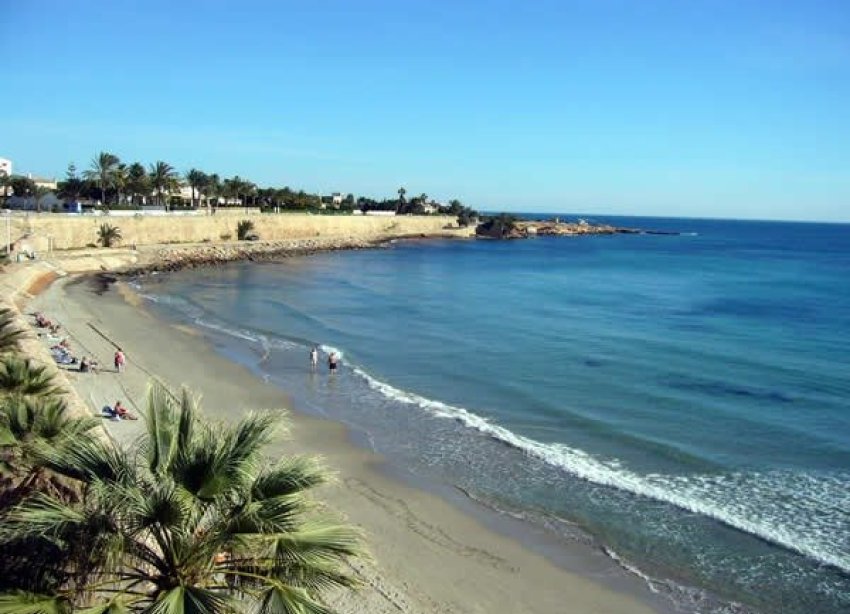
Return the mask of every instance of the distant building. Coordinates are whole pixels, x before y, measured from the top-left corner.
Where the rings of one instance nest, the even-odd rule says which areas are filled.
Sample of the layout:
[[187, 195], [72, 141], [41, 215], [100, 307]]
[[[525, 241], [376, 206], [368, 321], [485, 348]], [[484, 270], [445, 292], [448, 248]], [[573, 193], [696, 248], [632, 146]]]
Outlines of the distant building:
[[12, 161], [4, 158], [0, 158], [0, 175], [12, 176], [13, 170]]
[[58, 185], [55, 178], [46, 178], [34, 176], [30, 172], [27, 177], [33, 182], [37, 188], [43, 188], [54, 191], [58, 189]]
[[328, 196], [322, 196], [320, 199], [320, 208], [324, 209], [328, 206], [337, 209], [341, 206], [344, 201], [343, 193], [335, 192]]

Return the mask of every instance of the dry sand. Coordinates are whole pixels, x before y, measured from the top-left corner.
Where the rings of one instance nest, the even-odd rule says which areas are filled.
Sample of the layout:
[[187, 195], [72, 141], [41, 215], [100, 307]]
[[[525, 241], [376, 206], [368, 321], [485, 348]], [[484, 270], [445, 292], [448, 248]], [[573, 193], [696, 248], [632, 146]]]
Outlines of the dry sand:
[[[319, 492], [319, 498], [364, 530], [373, 560], [355, 563], [355, 570], [364, 587], [356, 593], [342, 592], [331, 597], [331, 604], [342, 613], [395, 613], [637, 613], [657, 611], [660, 606], [636, 578], [629, 577], [600, 555], [582, 574], [567, 571], [514, 539], [489, 529], [474, 515], [467, 514], [437, 496], [389, 476], [379, 456], [351, 444], [342, 425], [295, 413], [290, 415], [290, 439], [275, 444], [273, 452], [320, 454], [339, 479]], [[94, 413], [119, 399], [135, 413], [142, 414], [147, 382], [155, 375], [175, 387], [183, 384], [203, 394], [202, 405], [207, 415], [233, 420], [248, 410], [289, 407], [284, 392], [256, 378], [244, 368], [216, 354], [197, 331], [167, 324], [154, 318], [123, 284], [101, 296], [94, 294], [88, 284], [61, 279], [30, 301], [25, 311], [39, 310], [62, 323], [75, 352], [97, 358], [102, 370], [97, 374], [67, 371], [68, 380]], [[122, 445], [131, 445], [143, 427], [142, 421], [103, 422], [111, 437]], [[114, 373], [112, 359], [116, 345], [123, 348], [129, 361], [125, 373]]]

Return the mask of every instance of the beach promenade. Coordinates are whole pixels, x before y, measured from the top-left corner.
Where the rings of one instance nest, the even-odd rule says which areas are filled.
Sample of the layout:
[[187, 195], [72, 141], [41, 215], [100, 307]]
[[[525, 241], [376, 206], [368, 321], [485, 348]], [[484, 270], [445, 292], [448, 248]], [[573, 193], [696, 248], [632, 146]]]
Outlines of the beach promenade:
[[[380, 457], [351, 443], [344, 426], [291, 412], [289, 438], [273, 444], [274, 453], [320, 455], [338, 478], [320, 492], [321, 502], [364, 530], [372, 560], [354, 563], [363, 587], [358, 592], [332, 595], [329, 603], [341, 613], [515, 612], [520, 613], [636, 613], [653, 611], [639, 581], [616, 573], [606, 556], [582, 562], [583, 574], [569, 573], [516, 541], [484, 526], [478, 519], [457, 509], [436, 495], [412, 487], [388, 475]], [[119, 400], [133, 413], [143, 415], [146, 386], [152, 378], [160, 378], [173, 387], [185, 385], [201, 396], [205, 413], [216, 418], [234, 419], [251, 410], [290, 408], [285, 393], [217, 354], [198, 331], [157, 321], [130, 287], [120, 281], [105, 292], [77, 273], [133, 265], [138, 255], [119, 250], [85, 258], [9, 265], [2, 275], [3, 299], [12, 299], [25, 315], [38, 310], [60, 323], [73, 351], [99, 361], [100, 373], [84, 373], [59, 366], [62, 382], [68, 382], [77, 410], [99, 415], [101, 408]], [[131, 445], [144, 426], [142, 421], [103, 421], [104, 430], [117, 445]], [[49, 360], [44, 339], [30, 339], [24, 349], [39, 360]], [[119, 345], [126, 353], [128, 361], [125, 373], [116, 373], [111, 358]], [[22, 320], [31, 325], [33, 317], [24, 315]]]

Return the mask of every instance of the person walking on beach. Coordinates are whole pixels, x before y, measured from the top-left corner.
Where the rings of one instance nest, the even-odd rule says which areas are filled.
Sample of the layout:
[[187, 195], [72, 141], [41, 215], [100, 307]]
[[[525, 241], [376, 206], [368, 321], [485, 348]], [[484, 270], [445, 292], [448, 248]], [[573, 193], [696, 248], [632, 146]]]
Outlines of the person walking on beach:
[[310, 357], [311, 369], [316, 370], [318, 363], [318, 349], [316, 345], [310, 350]]
[[116, 352], [115, 351], [114, 362], [116, 372], [120, 373], [123, 372], [126, 359], [124, 354], [121, 348], [118, 348]]
[[328, 365], [330, 373], [335, 373], [337, 369], [338, 363], [338, 357], [336, 352], [331, 352], [328, 358]]

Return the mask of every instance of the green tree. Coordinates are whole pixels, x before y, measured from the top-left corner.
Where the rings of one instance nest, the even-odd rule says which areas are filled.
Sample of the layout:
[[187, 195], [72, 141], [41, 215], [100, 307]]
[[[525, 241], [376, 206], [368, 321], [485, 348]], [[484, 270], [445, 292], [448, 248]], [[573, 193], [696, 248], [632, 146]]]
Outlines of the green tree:
[[11, 308], [0, 308], [0, 354], [4, 354], [17, 351], [19, 348], [19, 341], [25, 337], [25, 331], [17, 325], [16, 314]]
[[245, 196], [251, 193], [255, 186], [237, 175], [232, 178], [224, 180], [224, 191], [225, 195], [231, 198], [236, 198], [241, 206], [246, 206], [246, 201]]
[[101, 203], [104, 207], [107, 205], [106, 198], [106, 190], [114, 184], [115, 172], [120, 162], [119, 158], [113, 154], [106, 152], [100, 152], [96, 157], [92, 159], [90, 168], [83, 173], [85, 178], [94, 182], [99, 186], [101, 195]]
[[218, 199], [222, 194], [222, 183], [220, 177], [217, 173], [212, 173], [207, 176], [206, 186], [207, 204], [208, 210], [210, 209], [211, 201], [218, 204]]
[[68, 480], [50, 472], [47, 458], [54, 453], [61, 453], [65, 447], [75, 446], [95, 436], [94, 432], [99, 426], [101, 420], [88, 416], [73, 416], [61, 398], [47, 395], [37, 398], [21, 395], [10, 395], [0, 398], [0, 512], [19, 502], [26, 496], [36, 491], [47, 492], [65, 498], [73, 498], [75, 490]]
[[113, 185], [116, 191], [116, 204], [121, 205], [125, 191], [126, 190], [130, 179], [129, 176], [129, 167], [123, 163], [119, 163], [116, 168], [113, 174]]
[[119, 228], [103, 222], [98, 229], [98, 241], [103, 247], [107, 248], [111, 247], [121, 239], [122, 235]]
[[74, 202], [78, 201], [84, 189], [84, 183], [77, 174], [76, 166], [71, 162], [67, 167], [65, 179], [58, 184], [59, 196], [63, 198]]
[[0, 398], [8, 396], [48, 396], [60, 393], [62, 388], [55, 384], [54, 378], [47, 366], [39, 365], [28, 358], [22, 357], [13, 353], [0, 357]]
[[207, 177], [205, 173], [197, 169], [193, 168], [186, 173], [185, 178], [192, 190], [192, 207], [199, 207], [200, 203], [196, 199], [196, 193], [200, 193], [201, 190], [206, 182]]
[[254, 228], [254, 223], [250, 220], [240, 220], [237, 225], [237, 240], [245, 240], [249, 234]]
[[151, 189], [148, 175], [146, 170], [142, 164], [138, 162], [131, 163], [127, 170], [127, 179], [126, 188], [129, 192], [131, 201], [133, 205], [138, 205], [143, 197], [149, 195]]
[[233, 426], [200, 419], [194, 402], [185, 390], [179, 400], [157, 383], [149, 391], [146, 415], [147, 433], [132, 450], [115, 447], [111, 442], [89, 441], [50, 456], [50, 470], [86, 483], [80, 504], [45, 495], [34, 496], [12, 510], [0, 526], [0, 545], [4, 553], [27, 541], [63, 549], [61, 555], [42, 560], [17, 562], [24, 569], [37, 569], [41, 577], [63, 578], [51, 587], [31, 581], [0, 597], [0, 609], [7, 614], [54, 612], [90, 607], [89, 613], [138, 611], [160, 614], [227, 614], [252, 610], [266, 614], [331, 613], [321, 602], [322, 592], [330, 587], [354, 584], [341, 562], [360, 553], [360, 536], [355, 530], [309, 513], [313, 508], [304, 493], [325, 481], [324, 472], [311, 460], [297, 457], [270, 464], [262, 453], [277, 424], [272, 415], [250, 415]]
[[159, 161], [151, 165], [149, 171], [149, 177], [150, 183], [157, 196], [157, 204], [161, 205], [165, 202], [167, 209], [167, 201], [164, 201], [163, 194], [171, 192], [174, 188], [177, 181], [177, 174], [174, 168], [169, 164], [163, 161]]
[[28, 198], [35, 194], [36, 188], [35, 182], [29, 177], [18, 175], [12, 175], [9, 180], [9, 185], [16, 196]]

